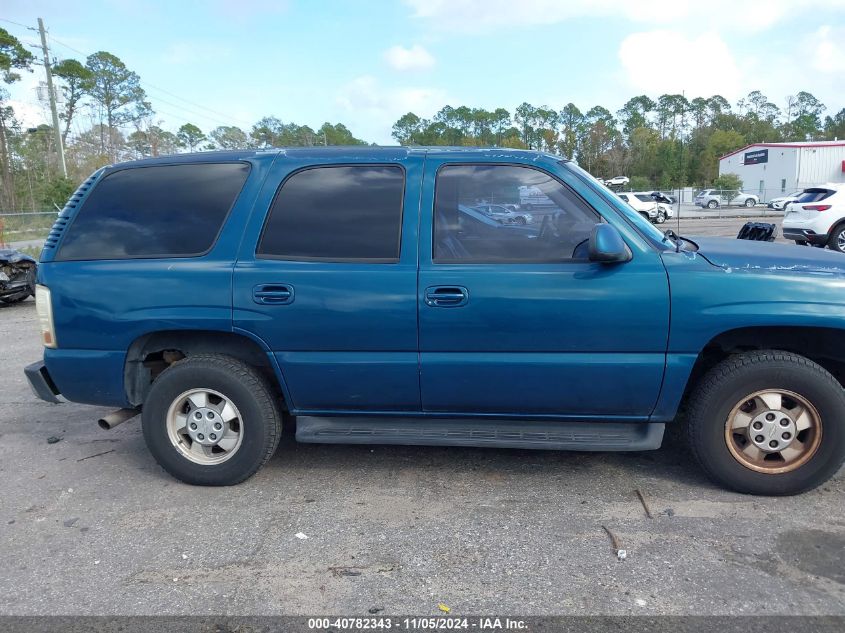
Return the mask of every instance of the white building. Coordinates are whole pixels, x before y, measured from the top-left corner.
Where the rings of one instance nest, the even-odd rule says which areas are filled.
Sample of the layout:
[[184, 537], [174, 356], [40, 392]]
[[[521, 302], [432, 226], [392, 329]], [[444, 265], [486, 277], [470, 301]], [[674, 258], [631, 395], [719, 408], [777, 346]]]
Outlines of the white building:
[[754, 143], [719, 158], [719, 174], [736, 174], [742, 179], [744, 192], [759, 194], [762, 203], [785, 193], [827, 183], [845, 183], [845, 141], [821, 141], [817, 142], [773, 143]]

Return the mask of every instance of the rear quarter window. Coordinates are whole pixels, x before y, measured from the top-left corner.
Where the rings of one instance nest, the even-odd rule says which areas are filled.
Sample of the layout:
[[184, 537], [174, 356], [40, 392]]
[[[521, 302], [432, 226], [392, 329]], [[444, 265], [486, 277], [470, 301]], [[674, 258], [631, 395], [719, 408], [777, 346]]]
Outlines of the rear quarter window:
[[204, 163], [200, 164], [166, 165], [123, 169], [105, 176], [90, 194], [70, 226], [55, 260], [88, 260], [187, 257], [202, 255], [211, 249], [249, 173], [249, 165], [245, 163]]
[[826, 189], [807, 189], [800, 194], [797, 199], [797, 203], [806, 203], [817, 202], [825, 199], [832, 195], [834, 191]]

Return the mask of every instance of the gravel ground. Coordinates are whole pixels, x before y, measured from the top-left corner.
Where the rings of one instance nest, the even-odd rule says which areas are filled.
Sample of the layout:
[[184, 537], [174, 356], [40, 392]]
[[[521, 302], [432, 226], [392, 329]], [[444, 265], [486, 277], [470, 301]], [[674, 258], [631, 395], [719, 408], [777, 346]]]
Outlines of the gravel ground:
[[[438, 614], [438, 603], [450, 606], [453, 614], [615, 614], [638, 615], [679, 614], [845, 614], [845, 479], [842, 472], [821, 489], [793, 498], [757, 498], [725, 492], [706, 481], [673, 429], [661, 450], [636, 454], [587, 454], [484, 449], [297, 445], [288, 434], [275, 457], [257, 476], [235, 488], [194, 488], [167, 477], [146, 451], [137, 419], [106, 432], [94, 423], [104, 409], [73, 404], [51, 405], [34, 399], [25, 383], [22, 367], [40, 357], [33, 302], [0, 308], [0, 474], [4, 483], [0, 504], [0, 614], [364, 614], [377, 607], [387, 614]], [[719, 222], [682, 221], [681, 233], [735, 235], [743, 220]], [[603, 525], [616, 536], [629, 555], [619, 562]], [[653, 518], [648, 517], [635, 491], [642, 492]]]

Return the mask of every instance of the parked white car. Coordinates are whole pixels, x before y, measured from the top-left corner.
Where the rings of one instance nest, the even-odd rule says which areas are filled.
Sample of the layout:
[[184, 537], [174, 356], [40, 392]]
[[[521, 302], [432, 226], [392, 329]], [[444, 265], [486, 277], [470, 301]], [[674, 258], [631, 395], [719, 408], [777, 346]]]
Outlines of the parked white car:
[[791, 239], [801, 245], [827, 246], [832, 250], [845, 253], [845, 188], [840, 184], [828, 184], [823, 186], [804, 189], [797, 199], [787, 206], [782, 226], [782, 234], [785, 239]]
[[617, 194], [620, 198], [626, 202], [639, 213], [654, 223], [661, 224], [674, 215], [671, 209], [668, 205], [657, 203], [654, 200], [648, 193], [641, 192], [637, 193], [633, 192], [623, 192]]
[[627, 185], [630, 181], [629, 177], [621, 176], [617, 176], [604, 181], [604, 184], [610, 187], [614, 187], [623, 186]]
[[759, 197], [753, 194], [750, 194], [735, 190], [728, 190], [706, 189], [699, 192], [694, 199], [694, 203], [699, 207], [713, 209], [725, 206], [739, 206], [752, 207], [759, 203]]
[[804, 190], [797, 190], [786, 195], [774, 198], [768, 202], [767, 207], [778, 210], [782, 210], [789, 204], [796, 201], [803, 191]]

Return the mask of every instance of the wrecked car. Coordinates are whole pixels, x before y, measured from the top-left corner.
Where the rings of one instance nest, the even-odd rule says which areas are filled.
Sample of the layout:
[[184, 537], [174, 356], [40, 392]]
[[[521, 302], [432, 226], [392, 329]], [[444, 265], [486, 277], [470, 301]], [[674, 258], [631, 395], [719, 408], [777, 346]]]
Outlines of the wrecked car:
[[35, 294], [35, 283], [37, 271], [37, 263], [35, 259], [17, 250], [11, 249], [0, 249], [0, 302], [7, 303], [17, 303]]

